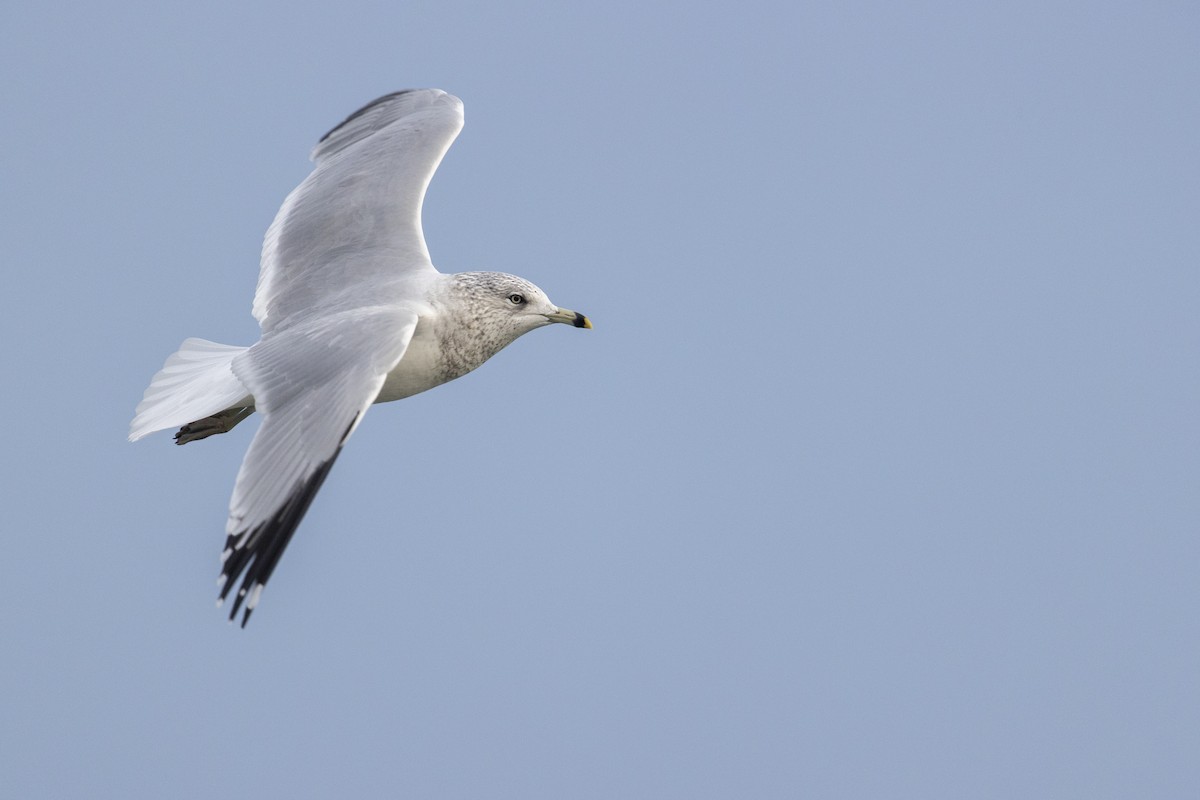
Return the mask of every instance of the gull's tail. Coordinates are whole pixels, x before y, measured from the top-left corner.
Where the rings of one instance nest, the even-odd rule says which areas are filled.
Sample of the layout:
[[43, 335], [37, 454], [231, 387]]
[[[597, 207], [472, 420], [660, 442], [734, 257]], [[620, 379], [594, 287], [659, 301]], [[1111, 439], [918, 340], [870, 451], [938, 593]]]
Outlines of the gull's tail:
[[169, 357], [160, 371], [154, 375], [130, 425], [129, 440], [135, 441], [154, 431], [184, 426], [197, 421], [207, 422], [214, 417], [216, 422], [199, 435], [181, 431], [176, 438], [180, 444], [215, 433], [227, 431], [251, 412], [254, 399], [230, 369], [233, 359], [249, 348], [220, 344], [196, 338], [189, 338], [183, 342], [179, 350]]

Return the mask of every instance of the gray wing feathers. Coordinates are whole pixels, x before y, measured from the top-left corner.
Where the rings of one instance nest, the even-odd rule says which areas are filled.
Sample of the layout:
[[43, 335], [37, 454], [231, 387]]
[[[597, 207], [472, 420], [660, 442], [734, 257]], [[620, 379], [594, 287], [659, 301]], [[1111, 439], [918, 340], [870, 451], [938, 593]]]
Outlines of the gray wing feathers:
[[379, 98], [361, 108], [323, 136], [311, 153], [311, 160], [317, 163], [384, 128], [400, 120], [413, 123], [422, 116], [436, 118], [443, 117], [447, 109], [455, 109], [461, 118], [462, 102], [445, 92], [437, 89], [400, 90]]
[[380, 297], [418, 272], [434, 273], [421, 228], [421, 209], [428, 182], [464, 123], [461, 101], [438, 90], [415, 90], [387, 96], [357, 112], [328, 134], [313, 152], [317, 167], [286, 199], [264, 238], [260, 277], [252, 311], [266, 332], [299, 311], [307, 314], [338, 303], [355, 304], [353, 297]]
[[243, 461], [232, 498], [227, 533], [232, 534], [261, 524], [284, 502], [292, 488], [332, 455], [353, 429], [349, 427], [376, 398], [388, 371], [401, 359], [416, 326], [417, 313], [396, 309], [360, 311], [322, 319], [266, 337], [232, 362], [233, 371], [252, 393], [264, 420]]
[[368, 309], [321, 319], [268, 336], [233, 361], [233, 372], [252, 392], [264, 419], [242, 463], [230, 504], [222, 599], [241, 572], [247, 572], [238, 600], [248, 595], [247, 608], [252, 610], [261, 589], [342, 446], [380, 390], [388, 372], [403, 356], [417, 324], [417, 312], [400, 309]]

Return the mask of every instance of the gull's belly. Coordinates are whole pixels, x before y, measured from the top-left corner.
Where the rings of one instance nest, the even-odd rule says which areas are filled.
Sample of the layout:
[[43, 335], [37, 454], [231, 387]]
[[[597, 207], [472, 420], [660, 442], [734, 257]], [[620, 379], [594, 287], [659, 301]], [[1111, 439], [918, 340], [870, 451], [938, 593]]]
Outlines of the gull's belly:
[[457, 369], [446, 362], [437, 337], [433, 335], [426, 326], [419, 325], [402, 359], [386, 376], [384, 384], [374, 402], [379, 403], [402, 399], [422, 392], [465, 374], [470, 369]]

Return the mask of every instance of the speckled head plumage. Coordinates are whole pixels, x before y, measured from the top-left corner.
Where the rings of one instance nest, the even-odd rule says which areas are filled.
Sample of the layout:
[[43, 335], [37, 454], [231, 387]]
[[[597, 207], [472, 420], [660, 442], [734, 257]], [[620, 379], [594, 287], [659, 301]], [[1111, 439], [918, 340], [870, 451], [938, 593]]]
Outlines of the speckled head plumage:
[[502, 272], [464, 272], [445, 276], [447, 280], [433, 300], [441, 317], [438, 334], [443, 357], [455, 371], [469, 372], [525, 333], [553, 323], [562, 323], [584, 328], [592, 328], [590, 321], [582, 314], [556, 306], [540, 288], [526, 279]]

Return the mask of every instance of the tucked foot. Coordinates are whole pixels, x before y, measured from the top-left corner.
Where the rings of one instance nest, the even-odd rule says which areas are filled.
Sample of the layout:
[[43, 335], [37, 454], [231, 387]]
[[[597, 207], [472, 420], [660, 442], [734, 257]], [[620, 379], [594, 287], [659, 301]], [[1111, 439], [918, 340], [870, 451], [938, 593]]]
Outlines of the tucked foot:
[[206, 438], [209, 436], [228, 432], [245, 419], [255, 410], [251, 407], [228, 409], [206, 418], [188, 424], [181, 427], [174, 437], [177, 445], [181, 445]]

